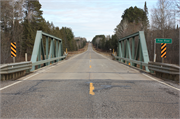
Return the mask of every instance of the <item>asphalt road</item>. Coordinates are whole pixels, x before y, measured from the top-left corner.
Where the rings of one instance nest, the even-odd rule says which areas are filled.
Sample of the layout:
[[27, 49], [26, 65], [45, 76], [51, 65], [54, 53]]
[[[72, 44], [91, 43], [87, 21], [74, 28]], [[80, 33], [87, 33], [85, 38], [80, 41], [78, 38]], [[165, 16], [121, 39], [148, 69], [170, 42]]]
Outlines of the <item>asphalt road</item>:
[[117, 62], [96, 53], [92, 50], [91, 44], [89, 44], [88, 50], [67, 60], [62, 61], [57, 64], [54, 64], [48, 67], [38, 70], [31, 74], [14, 81], [6, 81], [1, 83], [1, 118], [124, 118], [179, 118], [179, 96], [178, 85], [169, 83], [168, 85], [161, 83], [160, 79], [151, 76], [143, 73]]

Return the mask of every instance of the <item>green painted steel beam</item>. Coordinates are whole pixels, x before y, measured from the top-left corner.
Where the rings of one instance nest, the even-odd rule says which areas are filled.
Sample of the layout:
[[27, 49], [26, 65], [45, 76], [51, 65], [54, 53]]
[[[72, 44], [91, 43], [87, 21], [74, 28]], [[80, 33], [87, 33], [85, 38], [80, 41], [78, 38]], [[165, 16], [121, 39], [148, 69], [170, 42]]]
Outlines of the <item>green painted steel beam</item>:
[[[62, 44], [63, 43], [59, 42], [59, 46], [58, 53], [58, 57], [61, 56], [62, 56]], [[61, 60], [60, 58], [59, 61]]]
[[[144, 31], [139, 31], [139, 36], [141, 44], [142, 54], [143, 59], [145, 63], [148, 63], [149, 61], [149, 57], [147, 47], [145, 38], [144, 33]], [[149, 71], [148, 67], [146, 67], [146, 71]]]
[[[122, 42], [122, 57], [125, 57], [124, 48], [124, 41], [120, 41]], [[123, 59], [122, 62], [125, 62]]]
[[[45, 60], [45, 52], [43, 44], [43, 39], [41, 42], [41, 49], [42, 53], [41, 51], [42, 55], [42, 60]], [[46, 64], [43, 65], [46, 66]]]
[[[41, 47], [41, 43], [40, 43], [38, 56], [38, 61], [41, 61], [41, 49], [42, 51]], [[41, 68], [41, 65], [38, 65], [38, 68]], [[42, 42], [42, 41], [41, 40], [41, 42]]]
[[125, 37], [118, 40], [118, 41], [122, 41], [128, 39], [139, 35], [139, 32], [135, 32], [137, 33], [134, 33]]
[[[130, 46], [129, 39], [127, 39], [127, 44], [128, 54], [128, 58], [131, 59], [132, 59], [131, 55], [131, 51]], [[132, 65], [132, 62], [129, 63]]]
[[[48, 59], [49, 50], [48, 46], [49, 48], [49, 39], [47, 35], [46, 37], [46, 59]], [[48, 64], [49, 63], [46, 63], [46, 67]]]
[[[133, 37], [132, 40], [132, 57], [133, 61], [135, 59], [134, 55], [135, 57], [135, 37]], [[132, 66], [134, 66], [134, 63], [132, 63]]]
[[[118, 50], [118, 54], [120, 55], [117, 56], [122, 57], [122, 53], [121, 42], [117, 43], [119, 44]], [[120, 62], [120, 59], [119, 60]], [[122, 60], [121, 59], [121, 61], [122, 61]]]
[[[50, 48], [49, 55], [48, 59], [51, 59], [51, 57], [54, 58], [52, 57], [53, 51], [53, 39], [51, 39]], [[52, 62], [47, 63], [50, 64]]]
[[[129, 64], [129, 61], [131, 65], [137, 67], [137, 63], [134, 62], [135, 59], [138, 63], [140, 60], [140, 66], [141, 70], [143, 67], [142, 67], [143, 65], [141, 64], [146, 63], [146, 65], [149, 61], [149, 58], [146, 42], [144, 34], [144, 31], [141, 31], [137, 32], [133, 34], [127, 36], [118, 40], [118, 48], [119, 50], [117, 51], [121, 53], [118, 54], [120, 58], [117, 58], [122, 60], [119, 60], [123, 62], [123, 63], [127, 62], [125, 63]], [[139, 38], [138, 43], [136, 48], [135, 46], [135, 37], [136, 37], [139, 36]], [[149, 70], [147, 66], [145, 66], [145, 70], [149, 72]], [[131, 48], [130, 44], [130, 40], [128, 39], [132, 38], [131, 42], [132, 46]], [[136, 56], [135, 54], [136, 52]], [[128, 59], [130, 60], [127, 60]]]
[[[58, 49], [59, 43], [58, 45], [59, 41], [56, 41], [56, 57], [58, 57]], [[58, 60], [60, 59], [56, 60], [56, 62], [60, 61]]]
[[[32, 64], [33, 63], [37, 61], [37, 59], [39, 51], [40, 44], [42, 37], [42, 31], [37, 31], [34, 45], [32, 54], [31, 59]], [[34, 67], [33, 65], [31, 70], [35, 70], [35, 65]]]
[[[46, 62], [45, 61], [44, 66], [51, 64], [49, 63], [51, 62], [54, 63], [54, 61], [57, 62], [61, 59], [63, 58], [56, 58], [62, 56], [62, 40], [59, 38], [54, 36], [38, 30], [36, 34], [35, 42], [34, 45], [32, 54], [31, 59], [32, 63], [35, 64], [37, 62], [42, 63], [37, 65], [39, 69], [43, 63], [41, 61], [47, 60], [48, 61], [50, 62]], [[45, 49], [43, 43], [42, 36], [45, 36], [46, 38], [46, 42]], [[35, 66], [33, 65], [31, 71], [35, 70]], [[50, 42], [50, 48], [49, 45], [49, 40]]]
[[135, 63], [136, 64], [142, 64], [144, 66], [148, 66], [148, 63], [145, 63], [141, 61], [129, 59], [127, 58], [118, 57], [113, 55], [116, 59], [122, 59], [126, 61]]
[[32, 66], [40, 65], [41, 64], [49, 62], [60, 59], [63, 59], [67, 56], [61, 56], [59, 57], [53, 58], [39, 61], [32, 63]]
[[59, 38], [49, 34], [41, 31], [42, 33], [42, 35], [47, 36], [54, 39], [61, 41], [63, 40]]

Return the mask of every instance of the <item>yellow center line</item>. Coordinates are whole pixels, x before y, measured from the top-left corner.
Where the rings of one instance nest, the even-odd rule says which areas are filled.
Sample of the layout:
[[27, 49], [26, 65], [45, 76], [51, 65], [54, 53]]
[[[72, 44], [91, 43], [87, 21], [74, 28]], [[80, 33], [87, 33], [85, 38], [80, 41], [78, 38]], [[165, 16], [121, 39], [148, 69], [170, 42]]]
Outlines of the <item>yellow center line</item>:
[[91, 60], [90, 61], [91, 63]]
[[93, 83], [90, 83], [90, 87], [89, 94], [94, 95], [96, 94], [93, 92], [94, 88]]
[[91, 65], [88, 67], [91, 68]]

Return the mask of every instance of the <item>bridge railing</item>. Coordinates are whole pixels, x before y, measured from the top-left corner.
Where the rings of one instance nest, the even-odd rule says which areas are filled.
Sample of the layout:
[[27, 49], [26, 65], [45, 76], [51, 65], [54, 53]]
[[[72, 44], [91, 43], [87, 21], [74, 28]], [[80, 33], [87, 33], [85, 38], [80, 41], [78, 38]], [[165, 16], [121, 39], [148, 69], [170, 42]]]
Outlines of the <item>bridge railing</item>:
[[0, 65], [0, 74], [6, 74], [18, 72], [30, 69], [32, 68], [32, 62], [28, 61], [29, 62], [22, 62], [16, 63], [12, 63]]
[[[112, 55], [115, 59], [124, 60], [125, 62], [129, 62], [140, 65], [147, 67], [148, 67], [148, 63], [146, 63], [142, 61], [134, 60], [126, 58], [122, 58], [114, 55], [113, 53]], [[130, 63], [129, 64], [130, 66]]]
[[29, 62], [26, 62], [12, 63], [0, 65], [0, 69], [1, 79], [2, 80], [14, 79], [24, 75], [26, 74], [26, 70], [30, 70], [32, 67], [32, 62], [28, 61]]
[[176, 65], [172, 64], [165, 63], [153, 62], [149, 62], [148, 65], [149, 70], [150, 70], [162, 73], [170, 74], [177, 75], [175, 74], [180, 74], [179, 70], [180, 72], [180, 67]]
[[[114, 57], [120, 61], [120, 62], [125, 63], [126, 63], [132, 66], [137, 67], [141, 69], [143, 69], [143, 65], [144, 67], [144, 68], [148, 73], [149, 71], [148, 66], [149, 58], [146, 42], [144, 34], [144, 31], [140, 31], [138, 32], [137, 32], [133, 34], [129, 35], [118, 40], [118, 54], [117, 54], [118, 56]], [[135, 46], [136, 42], [135, 44], [135, 37], [138, 37], [137, 44], [137, 46]]]

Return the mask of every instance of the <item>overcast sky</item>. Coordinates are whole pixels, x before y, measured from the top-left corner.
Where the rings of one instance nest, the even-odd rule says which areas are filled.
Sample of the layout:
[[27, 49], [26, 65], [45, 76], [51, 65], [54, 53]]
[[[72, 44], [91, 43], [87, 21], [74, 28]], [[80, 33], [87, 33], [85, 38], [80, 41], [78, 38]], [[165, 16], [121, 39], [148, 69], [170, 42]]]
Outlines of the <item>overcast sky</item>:
[[[124, 10], [132, 6], [136, 6], [143, 9], [144, 7], [145, 0], [40, 0], [42, 7], [43, 13], [43, 17], [47, 20], [45, 21], [53, 22], [54, 26], [57, 27], [61, 28], [63, 27], [67, 27], [71, 28], [76, 38], [77, 37], [84, 37], [89, 41], [91, 41], [95, 35], [103, 34], [106, 35], [112, 35], [114, 34], [114, 30], [119, 23], [120, 23], [122, 14], [123, 14]], [[148, 9], [149, 13], [155, 4], [156, 4], [157, 0], [146, 0]], [[149, 17], [150, 19], [150, 14]]]

